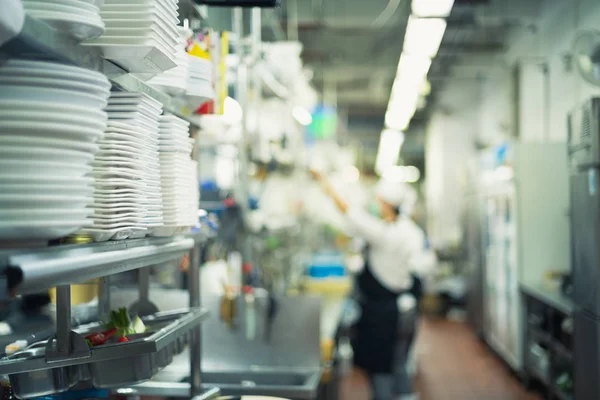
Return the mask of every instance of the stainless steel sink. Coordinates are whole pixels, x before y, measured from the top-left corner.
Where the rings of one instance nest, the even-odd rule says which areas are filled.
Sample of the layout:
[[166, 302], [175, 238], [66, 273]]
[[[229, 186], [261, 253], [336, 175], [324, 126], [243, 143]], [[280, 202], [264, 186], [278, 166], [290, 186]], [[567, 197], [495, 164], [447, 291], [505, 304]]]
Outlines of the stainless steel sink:
[[262, 395], [287, 398], [294, 400], [311, 400], [316, 398], [321, 375], [321, 371], [307, 371], [303, 372], [293, 371], [270, 371], [263, 371], [210, 372], [204, 371], [202, 374], [203, 386], [208, 387], [218, 387], [223, 395], [239, 396], [246, 395]]

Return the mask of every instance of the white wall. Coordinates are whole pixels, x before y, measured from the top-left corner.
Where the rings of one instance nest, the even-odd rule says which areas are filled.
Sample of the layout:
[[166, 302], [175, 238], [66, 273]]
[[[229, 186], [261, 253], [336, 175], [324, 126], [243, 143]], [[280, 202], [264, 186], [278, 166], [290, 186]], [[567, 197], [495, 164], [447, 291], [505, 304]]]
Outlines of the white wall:
[[[439, 243], [456, 241], [461, 232], [460, 219], [463, 203], [464, 192], [461, 175], [475, 155], [473, 141], [490, 145], [504, 139], [519, 135], [519, 139], [528, 142], [564, 142], [567, 138], [567, 114], [591, 96], [600, 96], [600, 89], [589, 84], [580, 77], [574, 63], [566, 62], [578, 31], [585, 29], [600, 29], [600, 0], [545, 0], [537, 13], [533, 9], [521, 18], [522, 27], [514, 29], [509, 38], [506, 53], [499, 62], [494, 61], [494, 68], [485, 67], [481, 69], [481, 80], [451, 82], [437, 105], [426, 132], [427, 138], [426, 150], [427, 174], [426, 190], [429, 220], [429, 233], [433, 240]], [[460, 110], [446, 115], [449, 104], [454, 108], [473, 107], [469, 110]], [[474, 97], [461, 99], [465, 93], [471, 93]], [[492, 13], [482, 13], [484, 19]]]
[[466, 173], [465, 155], [473, 154], [475, 150], [474, 141], [477, 135], [478, 125], [478, 110], [476, 106], [480, 99], [480, 84], [475, 80], [469, 83], [463, 81], [459, 84], [449, 84], [439, 96], [438, 106], [427, 127], [426, 157], [427, 162], [426, 169], [427, 179], [425, 185], [425, 190], [427, 201], [428, 229], [428, 235], [436, 245], [443, 245], [461, 240], [461, 228], [460, 223], [463, 200], [461, 191], [457, 189], [464, 185]]

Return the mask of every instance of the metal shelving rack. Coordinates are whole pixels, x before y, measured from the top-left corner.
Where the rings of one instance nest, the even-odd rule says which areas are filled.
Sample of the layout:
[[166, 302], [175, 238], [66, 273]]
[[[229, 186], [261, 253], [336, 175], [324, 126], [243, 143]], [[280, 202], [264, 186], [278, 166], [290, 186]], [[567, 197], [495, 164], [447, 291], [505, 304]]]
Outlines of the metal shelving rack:
[[[61, 245], [43, 248], [10, 250], [0, 250], [0, 267], [3, 273], [0, 277], [0, 291], [5, 299], [17, 293], [29, 293], [57, 286], [57, 300], [56, 353], [52, 354], [52, 358], [34, 360], [28, 363], [0, 361], [0, 371], [5, 374], [45, 369], [51, 361], [52, 368], [101, 361], [116, 354], [82, 354], [78, 335], [73, 335], [71, 324], [70, 284], [79, 283], [83, 281], [141, 268], [180, 258], [186, 253], [190, 254], [189, 286], [190, 298], [190, 309], [200, 308], [199, 277], [200, 253], [207, 239], [201, 232], [167, 238], [152, 238], [78, 245]], [[187, 325], [179, 328], [190, 333], [190, 353], [196, 356], [191, 358], [190, 367], [191, 383], [187, 392], [178, 391], [178, 395], [198, 400], [212, 398], [219, 394], [218, 390], [203, 391], [201, 383], [200, 358], [201, 350], [200, 323], [207, 313], [199, 310], [194, 318], [184, 321]], [[154, 341], [142, 344], [130, 350], [137, 354], [156, 351], [163, 347], [169, 338], [162, 337]], [[140, 285], [140, 297], [149, 289]]]
[[[56, 352], [52, 355], [53, 367], [57, 363], [72, 364], [74, 359], [81, 356], [77, 351], [78, 335], [72, 335], [71, 321], [70, 285], [91, 279], [142, 268], [179, 258], [186, 253], [190, 254], [189, 286], [190, 298], [190, 308], [200, 308], [199, 267], [201, 249], [207, 238], [201, 234], [191, 234], [166, 238], [152, 238], [81, 245], [63, 245], [45, 248], [0, 250], [0, 297], [5, 299], [18, 294], [35, 292], [57, 286], [57, 297]], [[151, 87], [115, 64], [103, 58], [100, 49], [80, 45], [66, 33], [55, 30], [42, 21], [26, 16], [22, 31], [15, 37], [0, 47], [0, 57], [17, 57], [62, 62], [104, 73], [117, 89], [145, 93], [162, 103], [164, 110], [186, 119], [190, 118], [190, 112], [180, 99], [176, 99]], [[193, 398], [197, 400], [211, 399], [219, 395], [219, 391], [214, 389], [202, 392], [200, 364], [201, 344], [201, 328], [195, 323], [191, 331], [189, 343], [191, 353], [189, 390], [178, 391], [175, 395]], [[197, 18], [203, 18], [197, 7], [189, 5], [188, 11], [198, 13]], [[143, 283], [140, 287], [140, 297], [149, 290]], [[0, 367], [5, 374], [11, 369]], [[183, 2], [193, 5], [189, 0]]]

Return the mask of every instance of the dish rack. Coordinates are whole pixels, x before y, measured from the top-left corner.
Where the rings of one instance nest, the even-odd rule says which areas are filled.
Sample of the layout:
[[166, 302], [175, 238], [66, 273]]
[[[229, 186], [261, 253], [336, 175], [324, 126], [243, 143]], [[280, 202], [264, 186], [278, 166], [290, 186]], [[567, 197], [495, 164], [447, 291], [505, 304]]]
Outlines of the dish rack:
[[[200, 354], [201, 350], [200, 325], [209, 313], [200, 307], [199, 276], [200, 252], [209, 238], [201, 232], [166, 238], [151, 238], [79, 245], [61, 245], [43, 248], [0, 251], [0, 298], [7, 299], [17, 294], [27, 294], [56, 286], [56, 334], [48, 339], [29, 344], [25, 349], [0, 360], [0, 374], [9, 376], [15, 395], [22, 399], [61, 393], [79, 384], [117, 390], [149, 379], [166, 366], [188, 345], [193, 356], [190, 364], [191, 388], [184, 396], [207, 400], [219, 392], [212, 390], [208, 398], [201, 388]], [[155, 312], [142, 318], [148, 333], [133, 335], [127, 343], [112, 343], [90, 348], [83, 337], [103, 329], [99, 322], [71, 328], [71, 315], [70, 284], [111, 275], [117, 273], [140, 269], [138, 307], [148, 303], [148, 266], [178, 259], [190, 253], [189, 281], [190, 303], [189, 308], [164, 312]], [[107, 310], [108, 298], [101, 298], [100, 305]]]

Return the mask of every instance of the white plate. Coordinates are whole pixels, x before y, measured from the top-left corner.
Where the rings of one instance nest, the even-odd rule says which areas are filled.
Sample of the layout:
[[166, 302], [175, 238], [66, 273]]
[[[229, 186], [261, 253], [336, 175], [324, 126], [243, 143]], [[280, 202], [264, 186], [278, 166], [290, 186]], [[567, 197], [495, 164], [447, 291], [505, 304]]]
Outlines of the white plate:
[[85, 177], [75, 178], [71, 177], [51, 176], [46, 173], [38, 175], [33, 174], [25, 175], [23, 173], [9, 174], [0, 171], [0, 187], [4, 188], [4, 185], [29, 185], [33, 186], [44, 185], [51, 185], [57, 187], [61, 187], [65, 185], [74, 186], [91, 186], [94, 181], [92, 177]]
[[145, 185], [142, 181], [138, 180], [125, 179], [117, 178], [112, 179], [95, 179], [94, 183], [95, 189], [109, 189], [113, 188], [126, 189], [132, 189], [136, 190], [143, 191]]
[[41, 73], [50, 75], [57, 74], [59, 76], [64, 76], [64, 74], [71, 74], [74, 79], [97, 84], [103, 87], [110, 83], [104, 74], [91, 70], [79, 67], [53, 62], [10, 58], [1, 68], [14, 68], [21, 69], [25, 75], [34, 72], [44, 71]]
[[7, 134], [29, 136], [66, 139], [71, 140], [80, 140], [89, 143], [95, 141], [104, 134], [102, 130], [73, 125], [53, 123], [46, 123], [35, 121], [23, 121], [19, 122], [5, 121], [0, 120], [0, 135]]
[[36, 146], [48, 148], [71, 149], [86, 152], [92, 154], [96, 153], [99, 149], [98, 145], [94, 143], [72, 140], [38, 137], [23, 136], [7, 134], [2, 134], [0, 137], [0, 147], [9, 145], [20, 146]]
[[[47, 3], [63, 4], [69, 6], [83, 9], [94, 12], [99, 12], [99, 5], [93, 0], [89, 0], [85, 1], [81, 0], [43, 0]], [[23, 0], [26, 2], [32, 1], [30, 0]]]
[[87, 164], [93, 160], [94, 155], [88, 152], [73, 150], [51, 148], [27, 146], [17, 146], [8, 145], [0, 147], [0, 158], [6, 160], [21, 160], [25, 161], [29, 160], [59, 162], [67, 162], [76, 165], [83, 165]]
[[[94, 75], [80, 71], [52, 69], [45, 69], [44, 65], [36, 66], [21, 66], [18, 64], [14, 66], [9, 66], [5, 65], [0, 68], [0, 76], [7, 77], [40, 78], [69, 80], [75, 82], [83, 83], [93, 85], [103, 89], [110, 90], [111, 86], [106, 77]], [[46, 65], [51, 63], [41, 63]]]
[[69, 163], [59, 162], [33, 161], [29, 161], [8, 160], [0, 159], [0, 170], [3, 175], [8, 175], [21, 176], [23, 180], [31, 176], [38, 178], [42, 176], [68, 178], [80, 178], [92, 171], [92, 167], [88, 165], [74, 165]]
[[23, 239], [53, 239], [63, 237], [75, 232], [87, 225], [91, 222], [85, 218], [81, 220], [63, 221], [47, 221], [25, 220], [10, 222], [0, 221], [0, 240]]
[[61, 12], [39, 11], [30, 11], [26, 13], [31, 16], [42, 20], [58, 30], [67, 32], [77, 39], [82, 40], [98, 37], [104, 32], [104, 23], [101, 18], [83, 18], [76, 14], [73, 14]]
[[111, 89], [94, 83], [85, 82], [74, 80], [69, 80], [61, 78], [12, 75], [5, 75], [0, 73], [0, 85], [5, 86], [23, 86], [28, 87], [30, 86], [42, 88], [61, 89], [79, 92], [91, 93], [108, 98]]
[[142, 12], [120, 11], [103, 11], [101, 8], [101, 16], [106, 21], [107, 25], [112, 26], [126, 27], [132, 25], [124, 25], [123, 22], [127, 20], [135, 22], [152, 20], [156, 23], [160, 24], [170, 31], [177, 32], [178, 30], [179, 17], [177, 15], [175, 18], [162, 8], [154, 7]]
[[6, 222], [7, 221], [32, 220], [37, 220], [50, 221], [57, 220], [61, 221], [78, 220], [86, 219], [93, 211], [89, 209], [78, 209], [74, 210], [68, 209], [33, 209], [16, 208], [8, 210], [0, 210], [0, 221]]
[[0, 181], [2, 193], [11, 194], [64, 194], [90, 196], [93, 192], [93, 185], [71, 185], [73, 184], [59, 186], [55, 184], [48, 184], [40, 183], [42, 184], [18, 183], [4, 183]]
[[155, 109], [162, 110], [163, 105], [158, 101], [154, 99], [148, 95], [144, 93], [136, 92], [112, 92], [109, 101], [113, 104], [136, 104], [140, 103], [145, 104]]
[[55, 1], [49, 0], [41, 1], [23, 0], [23, 4], [26, 12], [31, 10], [40, 11], [61, 12], [83, 16], [89, 18], [99, 17], [100, 8], [84, 2], [70, 2], [67, 0]]
[[0, 193], [0, 208], [18, 208], [29, 207], [29, 206], [37, 208], [84, 208], [91, 202], [92, 198], [91, 196], [79, 196], [57, 195], [45, 195], [41, 194], [29, 195], [16, 195]]
[[97, 130], [104, 131], [106, 124], [106, 119], [101, 119], [97, 118], [72, 116], [64, 112], [62, 113], [39, 112], [35, 111], [11, 110], [0, 109], [0, 123], [6, 122], [7, 123], [32, 122], [58, 124], [74, 125], [76, 127], [85, 127]]
[[75, 104], [88, 107], [92, 109], [99, 110], [103, 109], [107, 103], [108, 94], [101, 89], [95, 91], [85, 92], [77, 90], [68, 90], [57, 88], [53, 88], [29, 86], [0, 85], [0, 99], [29, 100], [34, 99], [47, 102], [64, 104], [67, 106]]
[[31, 100], [0, 100], [0, 110], [23, 110], [29, 112], [35, 111], [44, 114], [57, 114], [70, 115], [78, 117], [93, 118], [102, 121], [106, 121], [108, 117], [107, 113], [101, 109], [91, 109], [88, 107], [84, 107], [73, 104], [66, 106], [63, 104], [56, 104], [51, 102], [47, 102]]

